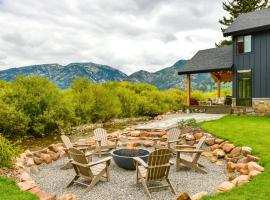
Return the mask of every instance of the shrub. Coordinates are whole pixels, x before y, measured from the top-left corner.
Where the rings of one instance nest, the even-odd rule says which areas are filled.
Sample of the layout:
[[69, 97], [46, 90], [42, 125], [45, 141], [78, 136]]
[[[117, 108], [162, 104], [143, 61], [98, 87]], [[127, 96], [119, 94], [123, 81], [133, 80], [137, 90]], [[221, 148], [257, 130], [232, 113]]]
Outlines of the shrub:
[[20, 151], [17, 147], [13, 145], [4, 137], [0, 134], [0, 167], [11, 167], [12, 164], [14, 159], [20, 152]]
[[178, 124], [178, 128], [183, 129], [181, 128], [190, 127], [198, 128], [199, 126], [199, 125], [193, 117], [192, 119], [182, 120], [177, 123]]

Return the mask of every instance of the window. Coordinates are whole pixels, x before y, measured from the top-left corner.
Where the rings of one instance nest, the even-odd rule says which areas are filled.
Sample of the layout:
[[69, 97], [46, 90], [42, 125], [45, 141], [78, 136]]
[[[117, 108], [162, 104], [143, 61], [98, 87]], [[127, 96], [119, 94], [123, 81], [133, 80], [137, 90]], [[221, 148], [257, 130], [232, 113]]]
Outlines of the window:
[[252, 75], [251, 70], [244, 70], [242, 71], [238, 71], [237, 76], [237, 98], [236, 103], [237, 101], [237, 106], [251, 106], [252, 104]]
[[248, 36], [238, 36], [237, 39], [237, 53], [247, 53], [251, 52], [251, 44], [252, 36], [250, 35], [246, 35]]

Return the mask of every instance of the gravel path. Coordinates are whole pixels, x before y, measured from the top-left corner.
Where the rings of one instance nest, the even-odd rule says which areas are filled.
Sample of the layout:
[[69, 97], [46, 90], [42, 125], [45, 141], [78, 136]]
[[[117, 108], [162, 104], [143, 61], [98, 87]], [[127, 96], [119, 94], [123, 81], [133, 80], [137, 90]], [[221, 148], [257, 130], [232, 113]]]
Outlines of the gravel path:
[[[44, 191], [50, 193], [54, 193], [58, 196], [64, 194], [75, 194], [79, 200], [87, 200], [91, 199], [100, 200], [138, 200], [138, 199], [142, 200], [147, 199], [141, 184], [136, 185], [135, 171], [128, 171], [120, 168], [112, 161], [110, 170], [111, 176], [111, 182], [99, 182], [90, 192], [86, 193], [84, 191], [85, 187], [80, 185], [76, 184], [66, 189], [67, 184], [71, 181], [75, 174], [73, 169], [67, 170], [59, 170], [67, 161], [67, 158], [62, 158], [49, 165], [44, 164], [40, 165], [40, 174], [31, 176]], [[202, 157], [200, 161], [205, 167], [208, 173], [206, 174], [201, 174], [188, 169], [184, 169], [179, 172], [176, 172], [174, 164], [170, 171], [170, 179], [177, 193], [186, 192], [192, 195], [199, 192], [204, 191], [211, 193], [215, 192], [218, 185], [224, 181], [226, 181], [226, 177], [224, 173], [225, 169], [224, 165], [218, 166], [220, 165], [213, 164], [206, 158]], [[169, 190], [163, 190], [158, 192], [152, 192], [153, 199], [163, 200], [166, 199], [174, 199], [178, 196], [172, 194]], [[94, 161], [99, 159], [94, 157]], [[174, 157], [171, 161], [175, 161]]]
[[198, 123], [200, 122], [207, 121], [216, 120], [226, 115], [222, 114], [215, 114], [197, 113], [191, 113], [187, 114], [185, 113], [181, 113], [179, 114], [172, 114], [167, 116], [166, 115], [164, 119], [152, 122], [148, 122], [144, 124], [140, 124], [135, 127], [137, 130], [158, 129], [166, 129], [175, 127], [179, 121], [191, 119], [195, 119]]

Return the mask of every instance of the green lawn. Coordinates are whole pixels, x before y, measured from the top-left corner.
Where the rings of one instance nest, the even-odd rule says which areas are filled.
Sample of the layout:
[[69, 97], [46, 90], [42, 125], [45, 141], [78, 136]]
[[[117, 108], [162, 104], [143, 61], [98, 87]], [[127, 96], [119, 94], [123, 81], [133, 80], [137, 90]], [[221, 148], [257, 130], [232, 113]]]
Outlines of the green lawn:
[[253, 148], [253, 153], [254, 153], [262, 158], [260, 164], [265, 167], [266, 171], [252, 180], [251, 182], [240, 187], [232, 190], [226, 193], [220, 194], [210, 197], [204, 198], [204, 200], [221, 200], [225, 199], [232, 200], [270, 200], [270, 118], [268, 117], [235, 116], [228, 116], [216, 121], [205, 122], [200, 125], [205, 130], [220, 138], [225, 139], [237, 145], [242, 146], [249, 146]]
[[3, 200], [38, 200], [38, 197], [28, 192], [22, 192], [18, 187], [15, 182], [15, 181], [12, 180], [2, 176], [0, 176], [0, 199]]

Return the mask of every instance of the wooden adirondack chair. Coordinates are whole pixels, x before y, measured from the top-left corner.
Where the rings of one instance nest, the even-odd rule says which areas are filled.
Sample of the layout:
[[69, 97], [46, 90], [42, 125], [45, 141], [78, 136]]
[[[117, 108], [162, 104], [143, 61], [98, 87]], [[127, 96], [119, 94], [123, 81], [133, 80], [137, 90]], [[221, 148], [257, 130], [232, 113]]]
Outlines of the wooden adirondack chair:
[[[201, 148], [203, 145], [205, 141], [206, 137], [205, 136], [200, 139], [199, 143], [194, 146], [186, 145], [176, 145], [176, 147], [175, 151], [177, 155], [176, 156], [176, 170], [179, 171], [180, 169], [180, 164], [183, 164], [198, 172], [204, 173], [208, 173], [206, 171], [202, 169], [203, 165], [199, 164], [198, 161], [203, 151]], [[190, 159], [185, 159], [180, 157], [180, 153], [186, 153], [191, 154], [191, 155]]]
[[96, 153], [101, 157], [101, 154], [105, 154], [109, 153], [109, 151], [117, 147], [118, 140], [116, 137], [114, 144], [109, 144], [109, 142], [107, 136], [107, 131], [105, 129], [101, 128], [98, 128], [94, 130], [94, 139], [96, 142], [96, 149], [93, 151]]
[[[162, 188], [166, 187], [165, 188], [169, 187], [174, 195], [175, 191], [171, 184], [171, 183], [168, 177], [170, 169], [171, 164], [170, 159], [172, 156], [172, 151], [168, 149], [159, 149], [149, 154], [148, 163], [146, 164], [141, 158], [137, 157], [133, 158], [136, 165], [136, 174], [137, 184], [141, 179], [142, 184], [149, 199], [151, 199], [151, 195], [150, 190], [155, 189]], [[148, 183], [154, 181], [159, 181], [161, 182], [166, 180], [167, 184], [158, 186], [154, 186], [150, 187]]]
[[[61, 139], [63, 142], [65, 147], [64, 151], [65, 149], [66, 154], [69, 159], [69, 161], [71, 158], [69, 154], [68, 149], [72, 148], [73, 147], [74, 147], [84, 152], [89, 162], [92, 160], [92, 154], [86, 150], [90, 149], [89, 148], [89, 145], [80, 145], [72, 144], [68, 136], [64, 135], [61, 135]], [[62, 169], [68, 169], [72, 168], [71, 161], [70, 161], [66, 164], [66, 165], [61, 168]]]
[[[86, 190], [85, 191], [87, 192], [91, 190], [96, 184], [96, 183], [100, 181], [101, 177], [105, 177], [109, 182], [110, 180], [109, 169], [110, 161], [113, 157], [108, 157], [103, 159], [96, 162], [89, 162], [87, 158], [83, 152], [75, 148], [71, 148], [68, 150], [71, 158], [71, 162], [73, 166], [76, 173], [76, 175], [67, 187], [69, 187], [75, 183], [76, 183], [87, 186]], [[83, 182], [77, 181], [79, 178], [83, 178], [90, 181], [90, 185]]]
[[164, 146], [160, 146], [157, 144], [158, 140], [160, 140], [159, 138], [155, 139], [154, 140], [154, 145], [152, 145], [156, 148], [154, 149], [158, 149], [167, 148], [173, 151], [174, 151], [175, 145], [179, 145], [181, 142], [181, 137], [180, 139], [181, 131], [177, 128], [172, 128], [167, 131], [167, 144], [164, 148]]

